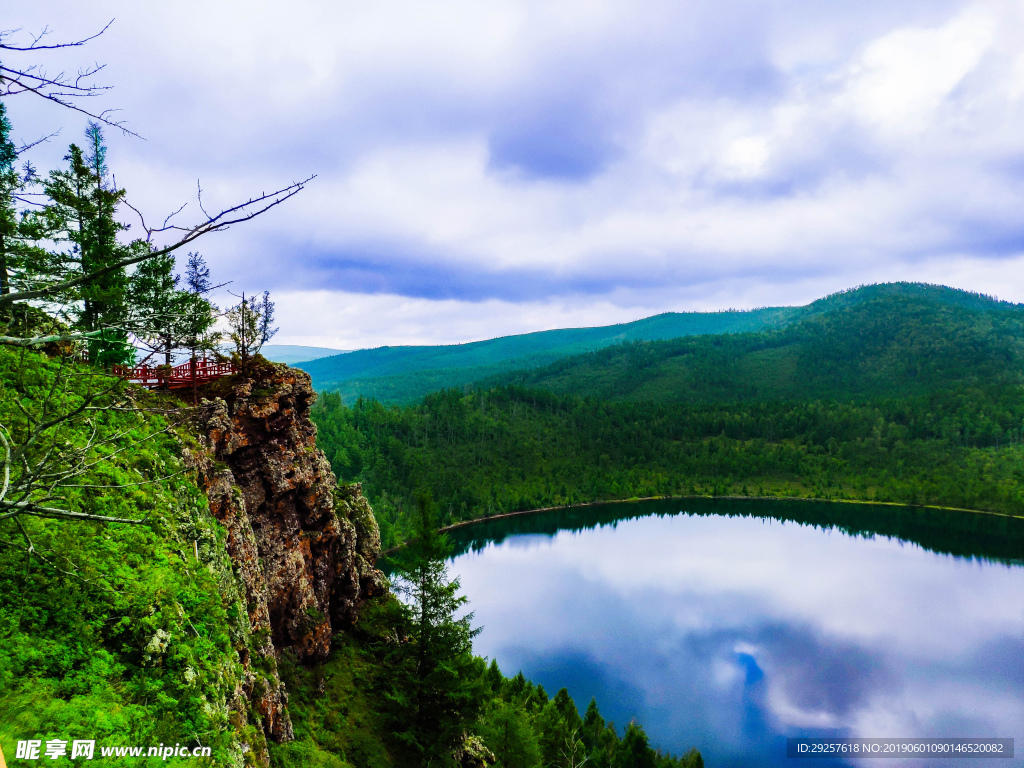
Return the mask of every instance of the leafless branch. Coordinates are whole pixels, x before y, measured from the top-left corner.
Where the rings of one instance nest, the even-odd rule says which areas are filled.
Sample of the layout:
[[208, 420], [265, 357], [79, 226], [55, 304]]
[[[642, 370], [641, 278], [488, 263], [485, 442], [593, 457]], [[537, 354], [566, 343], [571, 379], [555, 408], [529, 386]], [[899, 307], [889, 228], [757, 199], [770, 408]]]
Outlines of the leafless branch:
[[27, 151], [56, 137], [60, 134], [60, 129], [48, 135], [29, 143], [22, 143], [20, 147], [16, 151], [16, 155], [19, 156]]
[[167, 231], [176, 231], [184, 234], [178, 240], [170, 245], [150, 251], [141, 255], [125, 258], [93, 272], [36, 289], [10, 293], [0, 296], [0, 308], [17, 302], [48, 297], [78, 286], [92, 282], [107, 274], [158, 256], [165, 255], [185, 246], [204, 235], [225, 230], [234, 225], [248, 221], [279, 205], [302, 190], [316, 175], [299, 182], [295, 182], [278, 190], [252, 198], [245, 202], [225, 209], [219, 213], [192, 227], [173, 225], [157, 228], [147, 227], [139, 210], [129, 205], [142, 219], [143, 228], [146, 233], [146, 242], [151, 242], [154, 235]]
[[12, 503], [8, 502], [0, 502], [0, 508], [13, 508], [13, 510], [0, 515], [0, 520], [25, 515], [72, 520], [87, 520], [113, 523], [138, 524], [148, 524], [148, 519], [139, 520], [91, 514], [40, 506], [27, 502]]
[[[174, 420], [137, 438], [132, 436], [138, 424], [132, 420], [113, 429], [110, 424], [101, 431], [102, 410], [121, 407], [127, 400], [122, 381], [78, 370], [64, 361], [51, 375], [44, 373], [46, 369], [27, 365], [20, 366], [20, 375], [8, 384], [17, 396], [10, 398], [25, 420], [14, 430], [0, 424], [3, 484], [0, 488], [0, 520], [30, 516], [70, 520], [128, 524], [148, 524], [148, 519], [131, 519], [81, 511], [69, 506], [61, 491], [75, 489], [109, 490], [163, 482], [185, 470], [135, 482], [103, 482], [103, 476], [122, 464], [124, 455], [129, 455], [141, 445], [174, 429]], [[80, 391], [83, 381], [76, 373], [83, 374], [86, 391]], [[93, 375], [101, 380], [91, 382]]]
[[10, 36], [17, 33], [20, 29], [0, 31], [0, 50], [7, 50], [23, 52], [30, 51], [49, 50], [80, 47], [104, 34], [114, 23], [115, 19], [111, 19], [101, 30], [93, 35], [79, 40], [48, 45], [38, 45], [41, 40], [53, 32], [45, 26], [39, 34], [32, 36], [32, 43], [28, 46], [16, 46], [3, 42]]
[[52, 343], [60, 343], [85, 340], [102, 335], [106, 331], [100, 330], [98, 331], [73, 333], [31, 337], [13, 337], [0, 335], [0, 345], [33, 348], [37, 348]]
[[167, 228], [171, 219], [183, 210], [187, 205], [187, 203], [183, 203], [178, 209], [167, 216], [164, 221], [163, 225], [163, 229]]
[[[104, 69], [104, 65], [97, 64], [81, 69], [73, 76], [62, 71], [51, 76], [38, 64], [20, 66], [0, 63], [0, 97], [7, 97], [28, 93], [81, 114], [130, 135], [138, 137], [136, 133], [127, 128], [123, 121], [115, 120], [111, 117], [116, 110], [91, 110], [79, 105], [78, 100], [95, 97], [107, 92], [112, 87], [95, 83], [91, 78]], [[52, 44], [42, 44], [43, 39], [51, 34], [50, 28], [44, 28], [38, 35], [30, 35], [31, 41], [28, 45], [17, 45], [8, 41], [21, 30], [0, 31], [0, 52], [8, 51], [14, 54], [33, 53], [81, 47], [105, 33], [113, 23], [113, 19], [103, 29], [91, 36], [77, 40]]]

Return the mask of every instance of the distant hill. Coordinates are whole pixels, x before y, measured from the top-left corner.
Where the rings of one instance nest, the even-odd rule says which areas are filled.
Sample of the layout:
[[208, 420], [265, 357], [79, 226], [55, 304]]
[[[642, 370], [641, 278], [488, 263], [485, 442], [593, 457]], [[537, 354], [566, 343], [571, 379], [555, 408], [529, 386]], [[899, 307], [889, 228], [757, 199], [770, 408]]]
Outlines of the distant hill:
[[340, 479], [361, 484], [374, 506], [387, 547], [407, 539], [418, 495], [430, 491], [446, 524], [507, 512], [602, 500], [675, 495], [803, 497], [923, 504], [1024, 515], [1024, 307], [953, 289], [915, 284], [888, 284], [837, 293], [802, 308], [788, 324], [767, 330], [625, 343], [565, 358], [546, 366], [498, 375], [466, 389], [454, 388], [427, 395], [419, 404], [391, 409], [369, 401], [344, 402], [331, 392], [321, 398], [313, 415], [318, 427], [318, 441]]
[[285, 363], [290, 365], [341, 354], [346, 351], [330, 348], [313, 347], [297, 345], [278, 345], [268, 344], [263, 346], [261, 353], [265, 358], [273, 362]]
[[481, 384], [512, 384], [608, 400], [644, 400], [656, 402], [733, 402], [747, 400], [796, 400], [901, 397], [962, 385], [984, 385], [1020, 379], [1024, 364], [1024, 306], [945, 287], [903, 283], [870, 286], [829, 296], [802, 308], [787, 326], [755, 333], [685, 338], [620, 345], [562, 359], [544, 367], [493, 376]]
[[340, 392], [346, 401], [362, 395], [390, 403], [414, 402], [431, 391], [470, 383], [483, 378], [519, 369], [544, 366], [564, 357], [631, 341], [667, 339], [687, 336], [764, 330], [784, 326], [800, 313], [801, 308], [773, 307], [753, 310], [698, 313], [666, 313], [633, 322], [599, 327], [550, 330], [457, 345], [380, 347], [304, 362], [297, 366], [310, 373], [315, 389]]
[[[800, 307], [772, 307], [746, 311], [666, 313], [629, 323], [589, 328], [550, 330], [457, 345], [380, 347], [297, 363], [299, 367], [309, 372], [318, 391], [339, 391], [347, 403], [360, 395], [395, 404], [416, 402], [429, 392], [483, 381], [493, 383], [517, 382], [564, 392], [594, 393], [609, 397], [634, 397], [674, 398], [672, 387], [680, 382], [663, 370], [641, 386], [636, 373], [619, 372], [633, 383], [615, 379], [614, 367], [628, 366], [622, 354], [638, 355], [631, 342], [662, 341], [698, 336], [779, 331], [814, 318], [835, 315], [865, 303], [910, 298], [932, 305], [971, 311], [1017, 311], [1018, 306], [973, 293], [939, 286], [913, 283], [894, 283], [861, 287], [841, 292]], [[805, 381], [807, 372], [792, 355], [797, 348], [777, 338], [769, 343], [779, 345], [775, 352], [750, 353], [743, 364], [751, 367], [744, 380], [748, 386], [766, 394], [783, 391], [798, 397], [796, 383], [788, 390], [779, 379], [770, 385], [752, 372], [758, 365], [770, 367], [778, 378], [787, 370], [794, 381]], [[720, 367], [692, 392], [704, 392], [725, 374]], [[666, 346], [650, 354], [673, 356]], [[681, 361], [668, 362], [668, 357], [658, 365], [679, 366]], [[596, 358], [587, 354], [607, 350]]]

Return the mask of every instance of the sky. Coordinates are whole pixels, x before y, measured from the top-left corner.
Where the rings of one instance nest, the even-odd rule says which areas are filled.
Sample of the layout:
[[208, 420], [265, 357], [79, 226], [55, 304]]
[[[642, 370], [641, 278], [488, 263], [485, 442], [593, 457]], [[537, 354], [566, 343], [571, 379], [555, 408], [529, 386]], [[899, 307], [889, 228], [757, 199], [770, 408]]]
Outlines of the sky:
[[[52, 42], [86, 37], [114, 20], [106, 33], [82, 48], [47, 54], [6, 54], [4, 64], [42, 63], [52, 72], [102, 63], [97, 82], [113, 87], [88, 106], [114, 110], [141, 139], [108, 130], [109, 165], [134, 206], [156, 221], [187, 202], [181, 221], [196, 213], [197, 182], [210, 209], [316, 174], [303, 193], [260, 218], [197, 242], [217, 278], [236, 292], [270, 290], [277, 305], [278, 342], [350, 349], [384, 345], [454, 343], [552, 328], [620, 323], [663, 312], [800, 304], [861, 284], [898, 280], [940, 283], [1024, 303], [1024, 4], [999, 0], [860, 0], [629, 2], [624, 0], [376, 2], [34, 2], [5, 7], [2, 29], [36, 33], [48, 26]], [[15, 140], [61, 133], [29, 154], [41, 171], [59, 167], [69, 142], [80, 140], [86, 119], [27, 94], [8, 101]]]

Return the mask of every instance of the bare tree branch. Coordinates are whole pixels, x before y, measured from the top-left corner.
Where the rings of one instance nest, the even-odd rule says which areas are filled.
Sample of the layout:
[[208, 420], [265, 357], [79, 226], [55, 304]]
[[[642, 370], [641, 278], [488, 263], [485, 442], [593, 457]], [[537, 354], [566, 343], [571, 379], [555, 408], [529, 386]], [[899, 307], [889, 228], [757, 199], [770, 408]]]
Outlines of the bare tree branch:
[[0, 308], [17, 302], [48, 297], [74, 287], [92, 282], [107, 274], [155, 257], [165, 255], [189, 244], [201, 236], [230, 228], [234, 225], [248, 221], [282, 203], [302, 190], [316, 175], [299, 182], [295, 182], [281, 189], [252, 198], [245, 202], [225, 209], [201, 223], [190, 228], [174, 225], [152, 228], [146, 226], [141, 214], [137, 209], [128, 204], [140, 217], [147, 235], [146, 241], [150, 242], [154, 235], [166, 231], [176, 231], [185, 233], [179, 240], [168, 246], [150, 251], [144, 254], [123, 259], [93, 272], [71, 279], [41, 287], [37, 289], [14, 292], [0, 296]]
[[[96, 64], [80, 70], [73, 76], [61, 72], [51, 76], [38, 64], [19, 66], [0, 63], [0, 98], [29, 93], [119, 130], [126, 134], [141, 138], [121, 121], [112, 119], [112, 114], [118, 110], [91, 110], [79, 105], [77, 100], [95, 97], [111, 90], [112, 86], [100, 85], [90, 79], [104, 69], [104, 65]], [[31, 41], [28, 45], [16, 45], [9, 41], [20, 29], [0, 31], [0, 52], [7, 51], [16, 54], [31, 53], [81, 47], [105, 33], [113, 23], [112, 19], [96, 34], [77, 40], [51, 44], [42, 44], [42, 40], [52, 33], [49, 28], [45, 28], [37, 35], [30, 35]]]
[[22, 52], [30, 51], [62, 49], [82, 46], [104, 34], [113, 24], [116, 19], [111, 19], [100, 31], [91, 36], [75, 41], [59, 43], [51, 45], [40, 45], [39, 41], [53, 32], [46, 26], [38, 35], [33, 36], [33, 42], [28, 46], [15, 46], [5, 42], [7, 38], [19, 32], [20, 29], [0, 31], [0, 50], [8, 50]]
[[95, 331], [32, 337], [13, 337], [0, 335], [0, 345], [14, 346], [18, 347], [35, 348], [51, 343], [60, 343], [85, 340], [101, 336], [107, 329]]
[[27, 502], [12, 503], [8, 502], [0, 502], [0, 508], [12, 508], [14, 510], [0, 515], [0, 520], [25, 515], [72, 520], [86, 520], [132, 524], [149, 524], [147, 519], [138, 520], [90, 514], [40, 506]]
[[29, 143], [23, 143], [17, 149], [15, 154], [19, 156], [31, 149], [50, 140], [51, 139], [57, 137], [60, 133], [60, 129]]

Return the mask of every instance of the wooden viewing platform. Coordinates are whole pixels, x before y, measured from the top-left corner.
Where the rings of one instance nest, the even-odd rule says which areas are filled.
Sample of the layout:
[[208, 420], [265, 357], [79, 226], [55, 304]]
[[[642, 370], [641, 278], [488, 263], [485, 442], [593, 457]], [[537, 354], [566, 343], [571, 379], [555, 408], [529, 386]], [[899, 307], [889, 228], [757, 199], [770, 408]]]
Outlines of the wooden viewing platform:
[[140, 365], [135, 367], [116, 365], [112, 367], [112, 372], [116, 375], [151, 389], [182, 389], [200, 386], [209, 382], [237, 372], [237, 366], [231, 362], [221, 363], [203, 360], [191, 361], [171, 368], [163, 366]]

